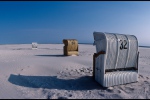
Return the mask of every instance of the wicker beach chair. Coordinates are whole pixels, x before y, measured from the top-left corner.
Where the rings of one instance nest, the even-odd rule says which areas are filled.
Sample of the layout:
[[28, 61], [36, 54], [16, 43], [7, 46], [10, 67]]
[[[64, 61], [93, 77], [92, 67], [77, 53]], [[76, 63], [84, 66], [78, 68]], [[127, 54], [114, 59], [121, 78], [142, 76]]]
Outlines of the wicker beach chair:
[[64, 55], [69, 56], [74, 55], [78, 55], [79, 54], [78, 51], [79, 46], [78, 45], [78, 41], [75, 39], [63, 39], [64, 46], [63, 49]]

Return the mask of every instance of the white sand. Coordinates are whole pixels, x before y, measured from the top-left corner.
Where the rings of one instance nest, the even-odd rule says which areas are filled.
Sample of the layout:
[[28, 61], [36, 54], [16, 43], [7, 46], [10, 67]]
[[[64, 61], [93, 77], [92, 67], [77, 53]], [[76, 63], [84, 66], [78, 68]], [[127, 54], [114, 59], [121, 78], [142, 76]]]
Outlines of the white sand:
[[32, 44], [21, 44], [19, 45], [0, 45], [0, 99], [58, 99], [91, 99], [89, 98], [96, 99], [129, 99], [127, 98], [134, 99], [150, 99], [150, 48], [139, 47], [140, 54], [139, 63], [139, 82], [128, 84], [115, 86], [107, 88], [104, 88], [97, 83], [92, 77], [93, 57], [93, 53], [95, 53], [96, 49], [94, 45], [79, 44], [79, 56], [63, 56], [63, 44], [38, 44], [38, 49], [32, 49]]

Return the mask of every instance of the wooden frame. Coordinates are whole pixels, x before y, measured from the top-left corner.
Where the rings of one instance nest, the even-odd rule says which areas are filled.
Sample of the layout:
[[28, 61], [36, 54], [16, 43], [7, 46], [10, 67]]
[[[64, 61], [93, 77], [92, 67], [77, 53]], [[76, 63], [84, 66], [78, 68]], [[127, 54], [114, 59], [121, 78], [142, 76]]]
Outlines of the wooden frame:
[[95, 76], [95, 58], [102, 54], [105, 54], [105, 51], [101, 51], [97, 53], [94, 53], [93, 58], [93, 79]]

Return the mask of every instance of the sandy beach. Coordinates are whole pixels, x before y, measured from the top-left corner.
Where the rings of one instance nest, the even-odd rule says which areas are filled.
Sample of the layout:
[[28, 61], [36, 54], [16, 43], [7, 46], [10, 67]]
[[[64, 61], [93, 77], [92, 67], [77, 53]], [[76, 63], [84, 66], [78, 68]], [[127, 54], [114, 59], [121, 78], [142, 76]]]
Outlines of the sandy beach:
[[0, 98], [3, 99], [150, 99], [150, 48], [139, 47], [140, 56], [139, 54], [139, 81], [134, 83], [127, 84], [115, 86], [107, 88], [104, 88], [94, 80], [92, 76], [93, 66], [93, 54], [96, 53], [96, 47], [92, 45], [88, 44], [79, 44], [79, 56], [63, 56], [63, 48], [64, 44], [38, 44], [38, 49], [32, 49], [32, 44], [16, 44], [12, 45], [0, 45]]

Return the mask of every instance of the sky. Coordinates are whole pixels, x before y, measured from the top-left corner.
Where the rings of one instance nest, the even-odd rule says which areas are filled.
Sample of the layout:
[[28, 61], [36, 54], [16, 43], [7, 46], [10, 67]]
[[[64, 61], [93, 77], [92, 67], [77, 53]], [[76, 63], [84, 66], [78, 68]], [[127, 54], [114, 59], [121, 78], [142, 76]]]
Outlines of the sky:
[[94, 43], [93, 31], [102, 32], [118, 33], [123, 34], [134, 35], [137, 37], [139, 45], [146, 46], [150, 46], [150, 1], [0, 1], [0, 44], [28, 44], [34, 42], [41, 44], [62, 43], [62, 39], [77, 39], [79, 43]]

